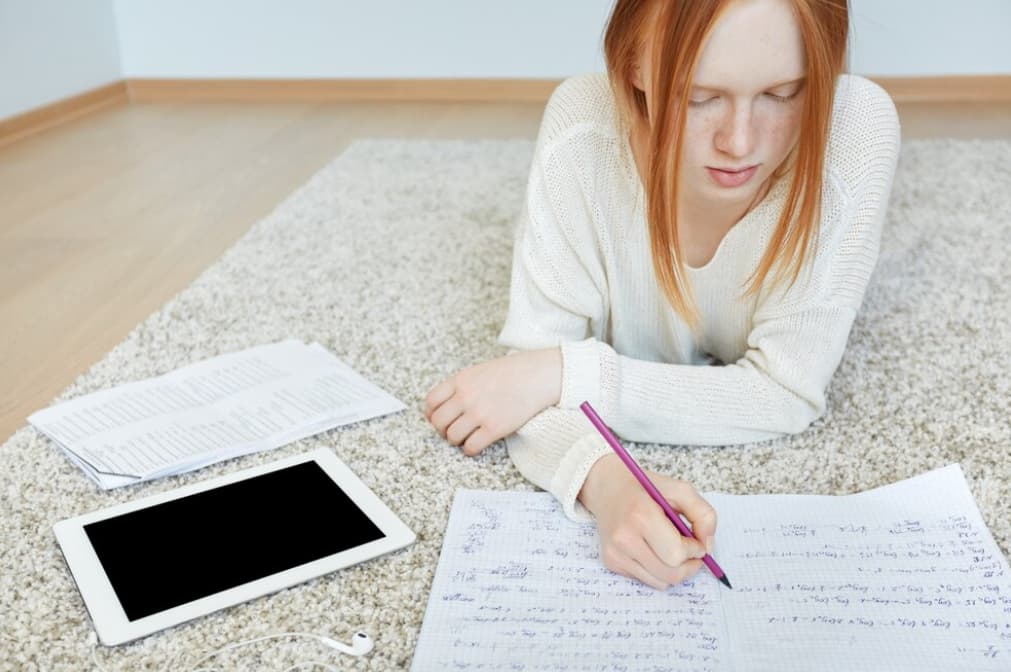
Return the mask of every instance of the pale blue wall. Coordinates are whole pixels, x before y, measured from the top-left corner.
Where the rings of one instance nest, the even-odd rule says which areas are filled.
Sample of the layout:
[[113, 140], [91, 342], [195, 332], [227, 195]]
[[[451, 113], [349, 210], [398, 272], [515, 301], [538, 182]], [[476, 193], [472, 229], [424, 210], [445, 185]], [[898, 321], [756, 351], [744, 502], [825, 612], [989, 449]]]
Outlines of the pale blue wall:
[[[612, 0], [271, 0], [0, 0], [0, 119], [32, 109], [124, 77], [213, 78], [439, 78], [465, 77], [560, 78], [576, 73], [604, 70], [600, 39]], [[851, 70], [861, 74], [891, 76], [1011, 73], [1011, 0], [852, 0]]]
[[[124, 75], [131, 77], [479, 77], [558, 78], [581, 72], [602, 70], [601, 33], [614, 0], [285, 0], [115, 0], [120, 29]], [[904, 76], [955, 74], [1011, 73], [1011, 0], [852, 0], [851, 70], [860, 74]]]
[[0, 120], [118, 80], [122, 78], [113, 0], [0, 0]]

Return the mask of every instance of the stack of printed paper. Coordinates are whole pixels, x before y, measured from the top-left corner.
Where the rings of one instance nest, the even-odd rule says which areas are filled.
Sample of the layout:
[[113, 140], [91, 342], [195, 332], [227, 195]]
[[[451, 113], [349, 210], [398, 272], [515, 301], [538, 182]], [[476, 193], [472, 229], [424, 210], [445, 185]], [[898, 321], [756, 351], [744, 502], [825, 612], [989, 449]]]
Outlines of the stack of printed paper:
[[29, 422], [57, 443], [103, 490], [188, 471], [223, 460], [277, 447], [338, 426], [403, 410], [405, 405], [355, 372], [319, 344], [290, 340], [208, 359], [161, 376], [108, 389], [62, 403], [30, 415]]

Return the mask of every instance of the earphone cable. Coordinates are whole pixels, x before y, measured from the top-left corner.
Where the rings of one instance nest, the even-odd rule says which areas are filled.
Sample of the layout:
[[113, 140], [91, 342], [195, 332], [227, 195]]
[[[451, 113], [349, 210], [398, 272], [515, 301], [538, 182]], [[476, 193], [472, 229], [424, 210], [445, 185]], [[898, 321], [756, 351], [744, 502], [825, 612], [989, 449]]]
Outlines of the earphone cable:
[[[228, 651], [259, 642], [282, 638], [299, 637], [314, 639], [325, 645], [329, 639], [323, 636], [309, 633], [295, 632], [286, 632], [259, 637], [239, 642], [225, 646], [205, 655], [199, 659], [189, 668], [190, 672], [215, 672], [219, 669], [215, 667], [200, 667], [203, 662]], [[92, 660], [99, 672], [109, 672], [100, 662], [97, 654], [98, 646], [97, 637], [92, 632], [89, 638]], [[302, 668], [307, 665], [320, 666], [329, 671], [336, 672], [336, 667], [317, 661], [305, 661], [285, 669], [284, 672], [288, 672]], [[162, 672], [170, 672], [174, 669], [173, 665], [178, 658], [180, 654], [173, 655], [162, 669]]]

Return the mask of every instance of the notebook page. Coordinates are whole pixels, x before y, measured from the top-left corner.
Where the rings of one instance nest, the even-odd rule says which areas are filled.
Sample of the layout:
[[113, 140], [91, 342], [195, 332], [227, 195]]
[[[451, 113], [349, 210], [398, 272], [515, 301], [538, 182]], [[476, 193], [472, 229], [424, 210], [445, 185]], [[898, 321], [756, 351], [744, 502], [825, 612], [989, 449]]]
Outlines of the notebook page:
[[706, 495], [720, 514], [717, 557], [735, 587], [723, 594], [733, 666], [738, 671], [763, 670], [806, 671], [819, 669], [872, 671], [915, 670], [1011, 670], [1011, 581], [1007, 563], [984, 524], [959, 467], [954, 465], [895, 484], [851, 496], [754, 496]]
[[599, 558], [599, 543], [595, 525], [570, 522], [549, 493], [497, 492], [459, 490], [454, 501], [412, 668], [416, 671], [441, 670], [528, 670], [567, 671], [648, 670], [655, 672], [696, 672], [720, 670], [723, 615], [718, 604], [720, 584], [707, 573], [663, 593], [607, 571]]

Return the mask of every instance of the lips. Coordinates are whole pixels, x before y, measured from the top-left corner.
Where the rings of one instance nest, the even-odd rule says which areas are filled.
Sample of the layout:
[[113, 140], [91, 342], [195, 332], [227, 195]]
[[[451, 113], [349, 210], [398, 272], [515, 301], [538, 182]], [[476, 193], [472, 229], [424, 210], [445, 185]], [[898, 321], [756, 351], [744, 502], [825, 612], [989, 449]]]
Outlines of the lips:
[[739, 169], [724, 169], [709, 167], [705, 168], [716, 184], [722, 187], [732, 188], [741, 186], [749, 181], [757, 171], [759, 165], [752, 166]]

